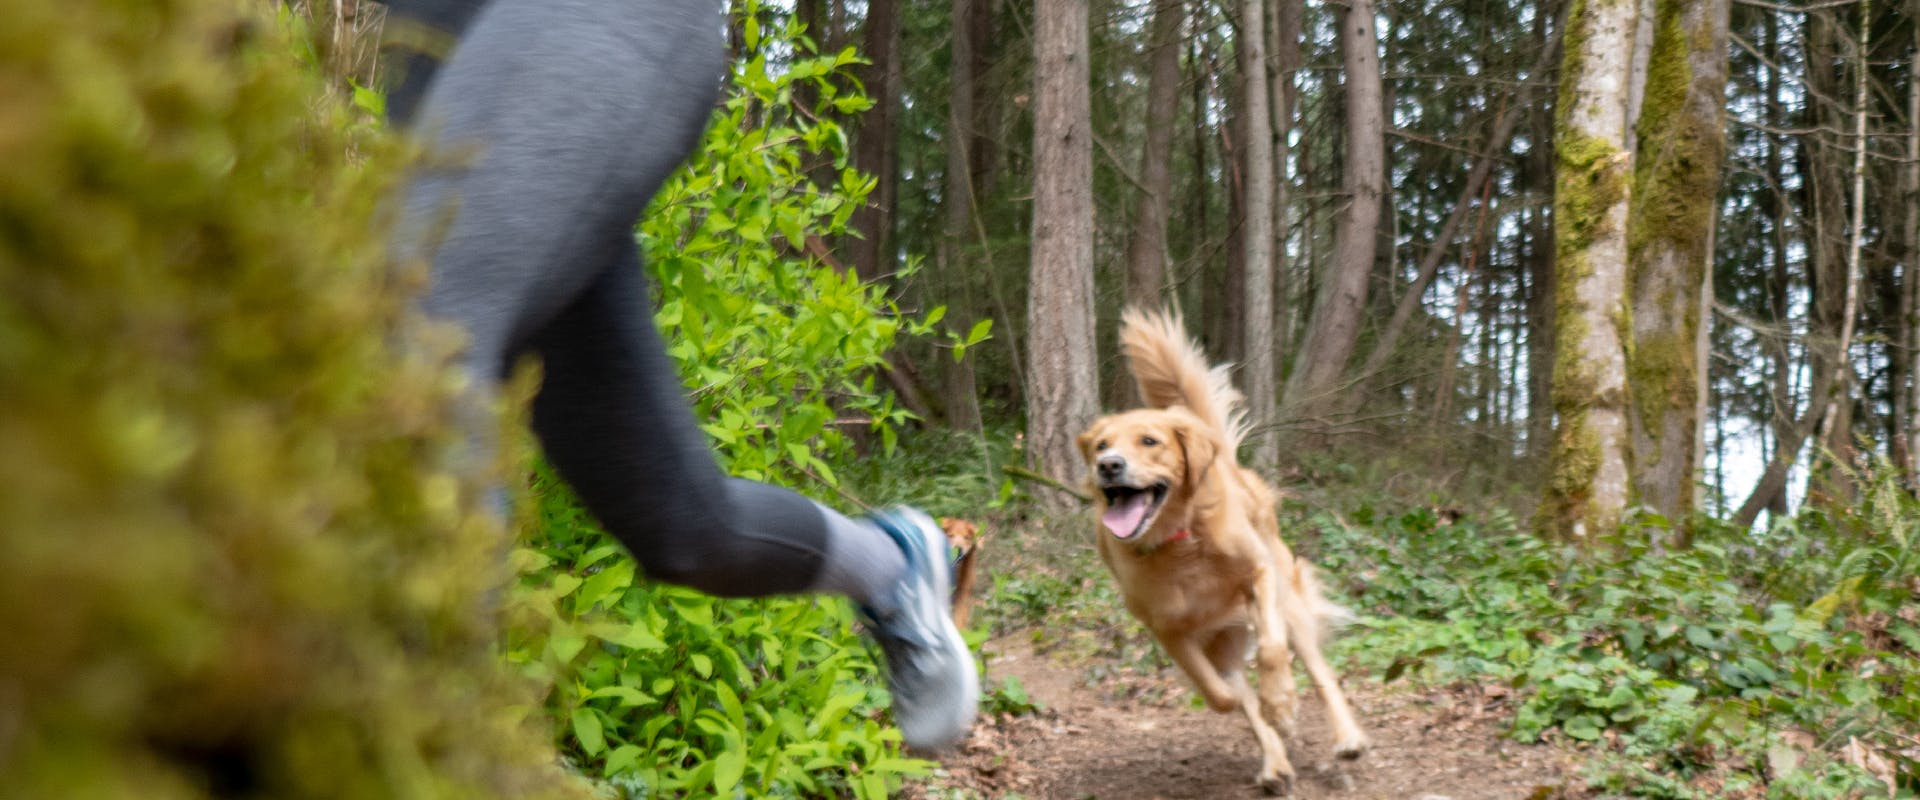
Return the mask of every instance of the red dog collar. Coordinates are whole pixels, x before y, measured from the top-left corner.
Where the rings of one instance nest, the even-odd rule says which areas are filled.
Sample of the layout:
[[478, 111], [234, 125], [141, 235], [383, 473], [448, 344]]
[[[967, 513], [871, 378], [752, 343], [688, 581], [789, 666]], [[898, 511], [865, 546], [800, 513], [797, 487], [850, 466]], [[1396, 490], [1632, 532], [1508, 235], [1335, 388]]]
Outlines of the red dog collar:
[[1159, 543], [1149, 546], [1136, 546], [1136, 551], [1144, 556], [1155, 552], [1159, 549], [1178, 540], [1188, 538], [1192, 536], [1191, 530], [1183, 528], [1179, 530]]

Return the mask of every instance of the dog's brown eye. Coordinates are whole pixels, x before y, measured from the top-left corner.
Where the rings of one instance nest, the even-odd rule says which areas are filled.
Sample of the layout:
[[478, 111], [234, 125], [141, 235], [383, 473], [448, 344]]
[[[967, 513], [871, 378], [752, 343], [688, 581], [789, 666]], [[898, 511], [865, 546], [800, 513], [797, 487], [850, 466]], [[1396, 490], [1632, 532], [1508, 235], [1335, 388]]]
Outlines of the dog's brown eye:
[[1150, 447], [1158, 445], [1159, 441], [1153, 437], [1149, 436], [1144, 436], [1140, 441], [1140, 445]]

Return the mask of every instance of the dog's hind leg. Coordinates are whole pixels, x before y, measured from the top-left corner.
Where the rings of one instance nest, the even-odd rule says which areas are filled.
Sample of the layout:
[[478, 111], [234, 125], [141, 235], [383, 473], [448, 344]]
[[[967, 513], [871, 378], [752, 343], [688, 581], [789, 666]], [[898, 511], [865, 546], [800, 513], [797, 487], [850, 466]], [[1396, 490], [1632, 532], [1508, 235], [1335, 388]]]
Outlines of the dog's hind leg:
[[1254, 605], [1254, 627], [1257, 638], [1257, 662], [1260, 668], [1259, 700], [1262, 710], [1285, 735], [1291, 738], [1297, 707], [1297, 684], [1292, 665], [1293, 655], [1289, 645], [1289, 631], [1300, 631], [1300, 627], [1283, 614], [1280, 599], [1284, 594], [1284, 587], [1272, 573], [1255, 579], [1253, 595]]
[[1328, 714], [1336, 736], [1334, 755], [1345, 760], [1359, 759], [1370, 747], [1370, 740], [1355, 720], [1352, 710], [1339, 683], [1339, 678], [1322, 653], [1309, 606], [1299, 593], [1290, 591], [1283, 594], [1280, 605], [1282, 613], [1300, 635], [1293, 637], [1293, 642], [1307, 670], [1328, 708]]
[[[1188, 676], [1211, 708], [1220, 712], [1242, 711], [1248, 719], [1262, 754], [1262, 763], [1255, 780], [1266, 793], [1282, 796], [1290, 792], [1294, 774], [1282, 737], [1261, 714], [1260, 703], [1244, 673], [1246, 647], [1245, 628], [1235, 627], [1211, 635], [1203, 634], [1164, 641], [1170, 656]], [[1232, 668], [1222, 669], [1216, 663], [1230, 664]]]

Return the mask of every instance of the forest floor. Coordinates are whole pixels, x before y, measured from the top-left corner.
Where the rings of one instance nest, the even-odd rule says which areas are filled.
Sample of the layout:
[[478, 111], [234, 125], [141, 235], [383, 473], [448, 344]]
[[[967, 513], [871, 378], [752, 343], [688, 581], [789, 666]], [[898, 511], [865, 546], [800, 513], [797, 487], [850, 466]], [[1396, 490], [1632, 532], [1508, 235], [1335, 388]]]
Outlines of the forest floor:
[[[1177, 669], [1163, 664], [1110, 669], [1063, 651], [1061, 638], [1044, 629], [1027, 629], [987, 641], [987, 682], [998, 688], [1010, 677], [1036, 708], [984, 716], [962, 749], [943, 758], [941, 774], [907, 796], [918, 798], [1025, 798], [1029, 800], [1154, 800], [1264, 797], [1252, 780], [1259, 762], [1256, 745], [1244, 717], [1197, 708]], [[1568, 753], [1553, 746], [1520, 744], [1506, 736], [1510, 696], [1503, 686], [1466, 686], [1421, 690], [1403, 689], [1349, 676], [1344, 683], [1375, 747], [1358, 762], [1332, 762], [1324, 706], [1303, 679], [1298, 736], [1287, 743], [1298, 777], [1291, 797], [1303, 799], [1382, 800], [1542, 800], [1565, 797], [1577, 761]]]

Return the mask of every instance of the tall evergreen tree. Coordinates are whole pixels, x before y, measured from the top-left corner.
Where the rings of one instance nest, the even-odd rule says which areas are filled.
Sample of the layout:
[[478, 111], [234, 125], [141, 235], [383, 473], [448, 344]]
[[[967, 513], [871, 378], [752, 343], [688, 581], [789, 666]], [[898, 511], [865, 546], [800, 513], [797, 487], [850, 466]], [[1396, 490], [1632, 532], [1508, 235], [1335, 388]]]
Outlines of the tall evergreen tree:
[[1035, 9], [1033, 208], [1027, 336], [1030, 384], [1027, 393], [1027, 447], [1043, 473], [1065, 483], [1077, 482], [1084, 471], [1074, 438], [1096, 415], [1098, 378], [1095, 354], [1091, 109], [1089, 91], [1087, 0], [1039, 0]]

